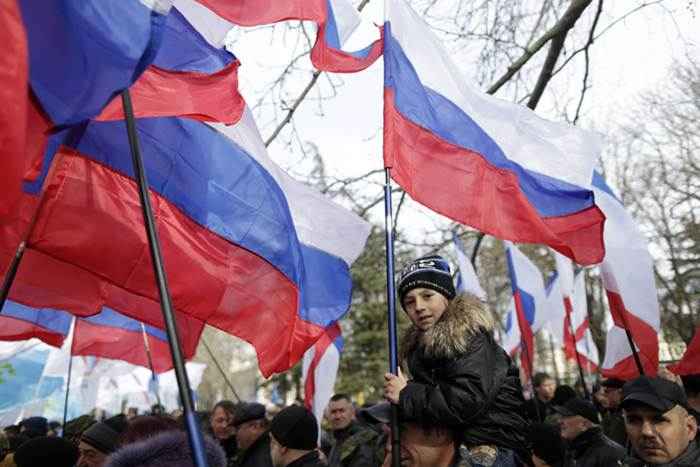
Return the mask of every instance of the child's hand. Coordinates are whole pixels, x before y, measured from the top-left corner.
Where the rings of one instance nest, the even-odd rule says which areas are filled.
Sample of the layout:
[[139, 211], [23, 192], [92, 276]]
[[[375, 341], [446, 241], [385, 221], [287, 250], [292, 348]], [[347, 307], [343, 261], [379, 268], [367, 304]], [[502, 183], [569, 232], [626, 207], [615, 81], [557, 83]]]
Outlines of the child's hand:
[[397, 404], [399, 403], [399, 397], [400, 391], [407, 385], [407, 381], [403, 374], [399, 368], [399, 372], [398, 376], [391, 373], [385, 373], [384, 395], [387, 400], [392, 403]]

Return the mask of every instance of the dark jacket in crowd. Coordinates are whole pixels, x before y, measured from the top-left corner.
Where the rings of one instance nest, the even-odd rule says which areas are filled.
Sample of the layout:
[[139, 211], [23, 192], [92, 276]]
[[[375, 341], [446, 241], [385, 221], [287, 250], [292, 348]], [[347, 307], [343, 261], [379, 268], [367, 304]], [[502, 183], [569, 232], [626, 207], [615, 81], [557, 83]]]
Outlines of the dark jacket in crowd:
[[375, 453], [376, 440], [380, 435], [375, 430], [354, 421], [351, 425], [344, 429], [333, 432], [333, 444], [328, 459], [330, 467], [364, 467], [377, 465]]
[[295, 461], [287, 465], [286, 467], [325, 467], [325, 464], [321, 462], [318, 452], [312, 451], [303, 456]]
[[[124, 446], [111, 455], [107, 460], [105, 467], [194, 467], [190, 448], [187, 433], [183, 431], [178, 430], [160, 433], [147, 439]], [[224, 452], [216, 441], [208, 436], [204, 436], [205, 452], [209, 467], [226, 467], [226, 460]]]
[[226, 439], [218, 440], [220, 445], [224, 451], [227, 459], [231, 459], [235, 457], [238, 451], [237, 441], [235, 435]]
[[472, 297], [458, 296], [451, 302], [439, 321], [428, 331], [423, 333], [413, 326], [407, 331], [402, 343], [402, 350], [411, 378], [407, 386], [401, 391], [399, 403], [402, 416], [409, 420], [424, 424], [449, 427], [461, 434], [463, 443], [469, 447], [481, 445], [492, 445], [513, 450], [522, 458], [530, 459], [526, 437], [528, 427], [523, 408], [524, 400], [518, 371], [505, 351], [497, 344], [489, 333], [490, 320], [482, 316], [483, 308], [476, 308]]
[[545, 422], [550, 416], [554, 414], [553, 405], [542, 401], [535, 395], [534, 397], [526, 401], [525, 400], [524, 408], [527, 419], [533, 422]]
[[600, 427], [593, 427], [577, 437], [568, 444], [565, 463], [565, 467], [613, 467], [621, 465], [626, 457], [625, 449], [604, 435]]
[[628, 462], [623, 465], [626, 467], [696, 467], [700, 466], [700, 442], [697, 438], [695, 441], [691, 442], [685, 453], [684, 453], [673, 461], [669, 463], [661, 464], [650, 464], [634, 458], [630, 458]]
[[627, 435], [624, 420], [621, 409], [616, 409], [614, 410], [610, 410], [604, 413], [602, 417], [602, 425], [603, 433], [609, 438], [622, 446], [627, 446]]
[[229, 462], [229, 467], [272, 467], [272, 461], [270, 453], [270, 440], [269, 433], [267, 432], [259, 437], [251, 446], [244, 450], [239, 449], [236, 457]]

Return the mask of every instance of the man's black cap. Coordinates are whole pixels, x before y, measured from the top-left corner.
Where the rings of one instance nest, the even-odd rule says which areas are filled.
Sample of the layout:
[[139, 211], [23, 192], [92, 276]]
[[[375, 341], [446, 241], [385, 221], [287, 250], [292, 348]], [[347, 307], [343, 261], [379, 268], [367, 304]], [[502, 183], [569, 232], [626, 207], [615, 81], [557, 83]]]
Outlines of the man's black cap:
[[283, 446], [291, 449], [304, 450], [313, 450], [317, 448], [318, 442], [318, 424], [313, 414], [305, 408], [300, 406], [290, 406], [280, 411], [271, 421], [270, 431], [275, 440]]
[[266, 415], [266, 410], [264, 405], [256, 402], [246, 402], [248, 403], [243, 403], [238, 406], [234, 414], [233, 426], [237, 427], [242, 424], [249, 421], [263, 419]]
[[623, 388], [623, 396], [621, 405], [622, 409], [640, 403], [651, 407], [662, 412], [667, 412], [677, 405], [687, 408], [688, 404], [686, 394], [681, 386], [673, 382], [663, 378], [655, 377], [642, 376], [625, 384]]
[[620, 379], [614, 378], [609, 378], [599, 384], [601, 385], [601, 386], [609, 388], [620, 389], [625, 385], [625, 381]]
[[387, 402], [381, 402], [370, 407], [361, 409], [357, 415], [359, 419], [367, 423], [373, 424], [378, 423], [389, 424], [391, 419], [391, 404]]
[[585, 418], [595, 424], [600, 424], [600, 420], [599, 413], [595, 407], [591, 402], [578, 398], [570, 399], [561, 406], [555, 406], [553, 409], [558, 413], [565, 417], [576, 416], [580, 416]]

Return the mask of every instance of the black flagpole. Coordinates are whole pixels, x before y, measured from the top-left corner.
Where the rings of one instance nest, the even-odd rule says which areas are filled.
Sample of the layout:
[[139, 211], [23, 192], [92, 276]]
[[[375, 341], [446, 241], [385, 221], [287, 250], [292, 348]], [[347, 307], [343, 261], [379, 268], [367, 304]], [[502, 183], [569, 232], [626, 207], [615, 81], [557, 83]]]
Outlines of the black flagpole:
[[143, 165], [135, 123], [129, 89], [122, 91], [122, 100], [134, 171], [134, 176], [138, 186], [140, 199], [156, 281], [160, 298], [160, 302], [180, 396], [184, 412], [185, 421], [194, 462], [197, 467], [208, 467], [204, 449], [203, 439], [195, 411], [191, 388], [186, 370], [177, 327], [170, 296], [148, 190], [148, 185]]
[[0, 293], [0, 314], [4, 308], [5, 303], [9, 294], [9, 291], [13, 283], [21, 261], [26, 248], [26, 242], [22, 241], [19, 245], [6, 274], [5, 275]]
[[576, 361], [585, 397], [588, 400], [592, 400], [591, 395], [587, 387], [584, 375], [583, 367], [581, 361], [580, 355], [577, 348], [577, 341], [574, 328], [572, 319], [573, 315], [572, 311], [567, 310], [568, 313], [569, 329], [572, 337], [571, 338]]
[[[399, 375], [398, 368], [397, 320], [396, 313], [394, 271], [394, 246], [393, 215], [391, 193], [390, 167], [385, 167], [385, 188], [384, 186], [386, 249], [387, 277], [388, 332], [390, 364], [390, 372], [395, 375]], [[400, 438], [398, 418], [398, 406], [395, 404], [391, 404], [391, 429], [392, 467], [400, 467], [401, 458], [400, 451]]]

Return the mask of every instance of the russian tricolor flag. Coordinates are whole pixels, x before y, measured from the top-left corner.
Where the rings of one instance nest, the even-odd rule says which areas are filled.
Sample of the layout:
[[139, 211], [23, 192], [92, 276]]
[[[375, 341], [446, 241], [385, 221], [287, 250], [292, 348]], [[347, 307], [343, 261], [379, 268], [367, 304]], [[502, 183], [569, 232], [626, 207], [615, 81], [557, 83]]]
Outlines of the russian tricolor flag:
[[73, 317], [69, 314], [59, 310], [37, 309], [20, 304], [11, 300], [7, 300], [0, 314], [0, 341], [21, 341], [36, 338], [47, 344], [57, 347], [61, 347], [66, 337], [69, 333]]
[[302, 372], [304, 384], [304, 399], [306, 407], [313, 412], [319, 422], [323, 420], [325, 410], [331, 397], [334, 393], [334, 388], [344, 342], [339, 323], [335, 323], [326, 329], [326, 331], [316, 343], [304, 355]]
[[341, 48], [360, 23], [359, 13], [348, 0], [242, 0], [238, 1], [220, 0], [197, 0], [197, 1], [228, 21], [243, 26], [256, 26], [289, 20], [314, 21], [318, 27], [316, 42], [311, 51], [311, 61], [318, 70], [337, 72], [357, 72], [370, 66], [382, 53], [382, 43], [381, 38], [362, 50], [349, 52]]
[[487, 95], [467, 84], [440, 42], [416, 13], [402, 0], [388, 0], [384, 36], [385, 95], [384, 118], [384, 159], [394, 178], [414, 199], [447, 217], [503, 239], [519, 242], [547, 244], [581, 264], [595, 264], [603, 259], [603, 215], [596, 205], [589, 184], [596, 159], [602, 147], [599, 136], [575, 127], [546, 121], [528, 109]]
[[647, 241], [632, 218], [599, 173], [595, 172], [593, 179], [593, 187], [597, 201], [606, 216], [605, 243], [606, 252], [604, 260], [600, 266], [603, 284], [605, 288], [614, 325], [607, 331], [605, 357], [602, 367], [602, 373], [607, 377], [629, 380], [635, 378], [639, 373], [636, 367], [625, 329], [630, 331], [646, 374], [655, 375], [658, 368], [658, 334], [660, 330], [660, 319], [657, 292], [653, 269], [653, 260], [648, 250]]

